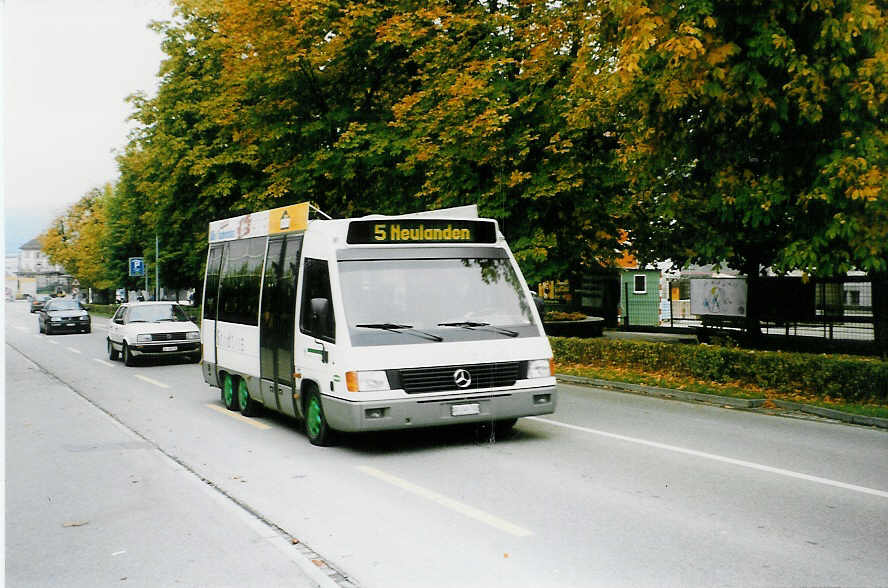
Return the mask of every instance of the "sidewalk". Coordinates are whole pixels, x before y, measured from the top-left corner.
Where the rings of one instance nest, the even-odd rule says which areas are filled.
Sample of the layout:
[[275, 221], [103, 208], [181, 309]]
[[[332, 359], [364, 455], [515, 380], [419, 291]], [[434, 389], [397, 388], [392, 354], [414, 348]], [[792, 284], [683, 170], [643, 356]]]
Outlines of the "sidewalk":
[[299, 588], [334, 585], [287, 538], [243, 510], [159, 451], [151, 442], [140, 437], [6, 345], [6, 557], [5, 584], [11, 586], [239, 586], [286, 586]]

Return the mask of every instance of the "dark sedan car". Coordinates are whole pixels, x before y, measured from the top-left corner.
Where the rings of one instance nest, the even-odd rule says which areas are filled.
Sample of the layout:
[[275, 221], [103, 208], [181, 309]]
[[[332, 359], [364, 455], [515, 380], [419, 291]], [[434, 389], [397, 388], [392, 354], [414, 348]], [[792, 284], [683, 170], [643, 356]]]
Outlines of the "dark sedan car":
[[38, 326], [41, 333], [49, 334], [66, 331], [87, 333], [91, 332], [91, 318], [87, 310], [77, 300], [66, 298], [56, 298], [48, 301], [38, 312]]
[[32, 297], [30, 301], [30, 312], [33, 313], [38, 311], [43, 308], [46, 302], [52, 300], [52, 297], [48, 295], [37, 295], [39, 296]]

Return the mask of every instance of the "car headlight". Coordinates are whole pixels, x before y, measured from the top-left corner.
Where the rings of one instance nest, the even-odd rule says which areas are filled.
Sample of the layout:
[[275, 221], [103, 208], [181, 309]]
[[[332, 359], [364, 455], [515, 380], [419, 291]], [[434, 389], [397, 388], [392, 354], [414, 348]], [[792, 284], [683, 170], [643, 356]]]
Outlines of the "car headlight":
[[186, 338], [189, 340], [198, 340], [200, 339], [200, 335], [199, 331], [192, 331], [186, 333]]
[[552, 358], [547, 359], [531, 360], [527, 362], [527, 378], [529, 379], [547, 377], [551, 377], [554, 372], [554, 362]]
[[346, 373], [346, 382], [348, 391], [353, 392], [381, 391], [390, 389], [388, 379], [385, 371], [351, 371]]
[[61, 322], [62, 320], [62, 318], [60, 317], [51, 317], [51, 322]]
[[141, 334], [137, 335], [136, 340], [139, 343], [144, 343], [151, 342], [152, 338], [153, 337], [149, 334]]

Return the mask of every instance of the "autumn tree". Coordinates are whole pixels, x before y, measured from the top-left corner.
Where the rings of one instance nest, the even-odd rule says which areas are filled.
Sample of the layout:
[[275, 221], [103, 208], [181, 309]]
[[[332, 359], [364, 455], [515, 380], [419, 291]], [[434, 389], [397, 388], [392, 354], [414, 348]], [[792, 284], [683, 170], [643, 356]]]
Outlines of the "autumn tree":
[[105, 233], [107, 226], [107, 204], [112, 196], [112, 186], [107, 184], [101, 189], [95, 188], [86, 193], [62, 215], [53, 221], [49, 227], [40, 237], [42, 249], [53, 263], [62, 265], [66, 271], [79, 281], [83, 288], [107, 289], [114, 284], [107, 270], [105, 245]]
[[[223, 66], [221, 40], [217, 33], [218, 2], [183, 0], [178, 2], [174, 21], [152, 24], [162, 37], [162, 47], [166, 55], [159, 72], [160, 82], [157, 95], [151, 98], [139, 93], [129, 99], [135, 110], [131, 118], [138, 124], [118, 162], [121, 174], [118, 190], [121, 196], [113, 230], [115, 234], [115, 263], [119, 264], [132, 256], [144, 256], [150, 268], [160, 263], [160, 280], [163, 287], [179, 290], [200, 285], [207, 247], [207, 228], [210, 221], [240, 213], [248, 207], [244, 197], [260, 179], [255, 151], [248, 145], [242, 148], [236, 140], [238, 129], [231, 124], [232, 104], [220, 79]], [[160, 243], [160, 259], [155, 261], [155, 235]]]
[[634, 0], [595, 4], [582, 57], [585, 64], [573, 85], [576, 121], [603, 116], [615, 123], [620, 141], [619, 159], [629, 180], [622, 210], [634, 245], [645, 259], [670, 258], [680, 264], [724, 262], [754, 277], [764, 267], [830, 276], [856, 269], [884, 273], [888, 248], [888, 118], [888, 25], [883, 5], [870, 0], [758, 1], [691, 1], [678, 4], [656, 0]]
[[581, 11], [544, 2], [500, 3], [430, 2], [416, 3], [262, 0], [227, 0], [219, 29], [229, 45], [225, 76], [238, 104], [240, 142], [255, 147], [269, 177], [261, 190], [246, 197], [259, 208], [284, 200], [313, 199], [333, 214], [346, 216], [371, 212], [401, 212], [476, 203], [483, 214], [498, 218], [531, 280], [577, 272], [598, 257], [612, 256], [615, 232], [608, 206], [618, 180], [609, 164], [616, 142], [599, 128], [568, 129], [565, 120], [570, 74], [580, 46]]
[[320, 0], [225, 0], [219, 31], [226, 44], [224, 81], [235, 106], [238, 144], [255, 152], [262, 163], [263, 182], [244, 198], [256, 210], [309, 199], [334, 216], [350, 216], [367, 213], [424, 209], [423, 203], [412, 198], [419, 181], [399, 169], [404, 147], [398, 132], [390, 127], [393, 105], [411, 88], [414, 65], [403, 50], [378, 40], [377, 29], [399, 9], [389, 2]]

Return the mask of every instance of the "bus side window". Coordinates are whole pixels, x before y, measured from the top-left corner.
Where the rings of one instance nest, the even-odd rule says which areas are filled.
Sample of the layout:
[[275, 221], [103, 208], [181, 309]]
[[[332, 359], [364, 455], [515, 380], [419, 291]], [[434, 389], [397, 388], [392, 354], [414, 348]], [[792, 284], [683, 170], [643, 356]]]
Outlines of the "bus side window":
[[217, 316], [217, 307], [219, 284], [219, 280], [223, 255], [224, 244], [220, 244], [211, 246], [208, 258], [206, 276], [206, 282], [204, 290], [203, 317], [212, 320], [216, 320]]
[[333, 310], [328, 265], [326, 261], [306, 258], [304, 270], [302, 300], [300, 316], [300, 330], [304, 333], [329, 342], [335, 342], [335, 320]]

